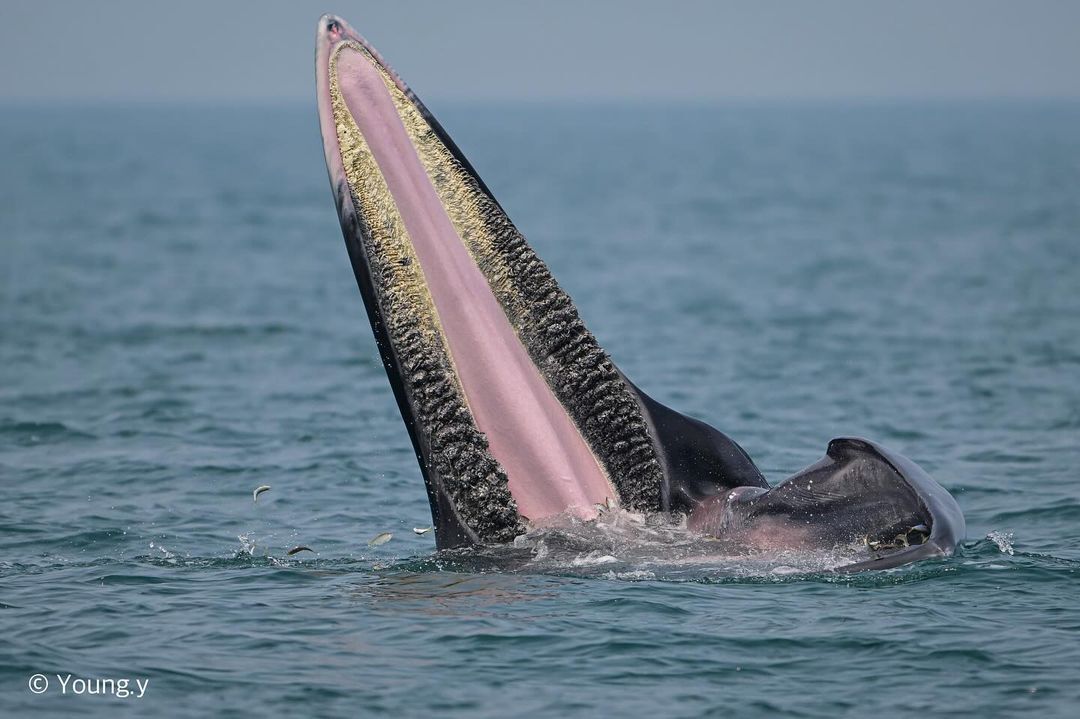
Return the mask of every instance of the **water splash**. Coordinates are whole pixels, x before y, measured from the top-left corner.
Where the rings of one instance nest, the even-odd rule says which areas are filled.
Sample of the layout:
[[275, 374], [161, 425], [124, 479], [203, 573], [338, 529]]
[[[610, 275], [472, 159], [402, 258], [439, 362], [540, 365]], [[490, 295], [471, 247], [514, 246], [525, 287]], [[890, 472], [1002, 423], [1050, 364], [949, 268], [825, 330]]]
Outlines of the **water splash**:
[[255, 539], [246, 534], [242, 534], [237, 536], [241, 546], [236, 555], [238, 557], [245, 555], [253, 557], [257, 544]]
[[152, 541], [150, 541], [149, 546], [150, 549], [156, 549], [161, 552], [165, 561], [171, 564], [176, 564], [177, 560], [176, 555], [163, 546]]
[[455, 555], [464, 569], [492, 571], [559, 574], [619, 580], [699, 580], [798, 576], [832, 571], [843, 566], [870, 558], [870, 554], [864, 545], [776, 551], [755, 550], [688, 531], [683, 520], [666, 515], [645, 515], [612, 508], [589, 522], [568, 515], [532, 529], [507, 546], [491, 547]]
[[1015, 554], [1014, 549], [1014, 534], [1010, 532], [995, 530], [987, 533], [986, 538], [992, 541], [1002, 553], [1012, 556]]

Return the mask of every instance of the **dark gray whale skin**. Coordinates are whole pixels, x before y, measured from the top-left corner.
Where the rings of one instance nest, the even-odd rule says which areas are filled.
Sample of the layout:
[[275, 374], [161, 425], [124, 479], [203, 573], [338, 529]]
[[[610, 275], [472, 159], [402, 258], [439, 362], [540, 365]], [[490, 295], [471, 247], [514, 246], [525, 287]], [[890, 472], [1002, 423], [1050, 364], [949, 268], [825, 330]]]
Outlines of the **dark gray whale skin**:
[[[913, 461], [872, 441], [859, 438], [836, 438], [829, 443], [826, 456], [772, 488], [747, 453], [734, 440], [705, 423], [679, 413], [652, 399], [627, 380], [643, 409], [657, 448], [665, 478], [662, 493], [665, 511], [688, 513], [692, 529], [754, 545], [776, 546], [756, 534], [783, 535], [789, 527], [795, 536], [794, 545], [825, 547], [861, 542], [880, 544], [911, 544], [889, 547], [871, 559], [840, 567], [841, 572], [892, 568], [920, 560], [951, 555], [965, 535], [964, 517], [954, 498]], [[915, 527], [926, 527], [926, 531], [910, 532]]]

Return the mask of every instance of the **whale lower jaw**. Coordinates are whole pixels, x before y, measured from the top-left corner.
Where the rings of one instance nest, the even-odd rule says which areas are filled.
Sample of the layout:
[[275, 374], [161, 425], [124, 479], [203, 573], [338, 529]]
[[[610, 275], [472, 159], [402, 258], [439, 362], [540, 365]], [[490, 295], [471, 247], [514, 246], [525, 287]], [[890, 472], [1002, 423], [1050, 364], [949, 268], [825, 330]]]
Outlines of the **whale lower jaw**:
[[749, 550], [772, 551], [794, 548], [824, 548], [860, 545], [870, 551], [873, 558], [839, 568], [843, 572], [890, 568], [927, 558], [951, 555], [965, 533], [964, 517], [954, 499], [914, 462], [873, 442], [859, 438], [840, 438], [830, 441], [825, 457], [771, 488], [740, 487], [699, 502], [688, 515], [688, 528], [704, 534], [720, 536]]

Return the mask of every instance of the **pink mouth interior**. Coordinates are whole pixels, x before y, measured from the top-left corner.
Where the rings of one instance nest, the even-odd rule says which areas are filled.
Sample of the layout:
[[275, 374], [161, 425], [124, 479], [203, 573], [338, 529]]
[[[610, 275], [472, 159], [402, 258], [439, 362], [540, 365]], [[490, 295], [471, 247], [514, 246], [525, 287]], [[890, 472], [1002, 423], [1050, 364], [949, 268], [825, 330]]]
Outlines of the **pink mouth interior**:
[[596, 516], [595, 506], [616, 495], [593, 455], [529, 357], [490, 288], [456, 232], [412, 144], [378, 70], [363, 53], [348, 47], [341, 49], [337, 62], [339, 86], [348, 108], [373, 153], [408, 230], [444, 330], [462, 387], [479, 429], [487, 436], [491, 453], [508, 473], [510, 489], [521, 515], [533, 521], [569, 510], [582, 517]]

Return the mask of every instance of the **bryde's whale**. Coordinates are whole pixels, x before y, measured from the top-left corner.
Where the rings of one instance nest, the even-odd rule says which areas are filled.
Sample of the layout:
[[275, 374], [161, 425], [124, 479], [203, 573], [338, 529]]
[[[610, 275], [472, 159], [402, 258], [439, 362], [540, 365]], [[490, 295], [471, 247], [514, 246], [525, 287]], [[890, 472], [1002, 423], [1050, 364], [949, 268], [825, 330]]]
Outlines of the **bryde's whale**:
[[613, 504], [631, 512], [684, 514], [688, 529], [736, 542], [750, 549], [825, 548], [860, 543], [871, 554], [843, 569], [885, 568], [953, 553], [964, 532], [964, 519], [954, 499], [913, 462], [870, 441], [852, 438], [832, 439], [824, 458], [772, 488], [743, 449], [720, 431], [654, 401], [621, 373], [582, 322], [577, 310], [440, 124], [370, 44], [339, 18], [327, 15], [318, 24], [316, 61], [317, 101], [326, 162], [345, 243], [383, 362], [425, 480], [439, 548], [509, 542], [536, 523], [567, 514], [588, 521]]

